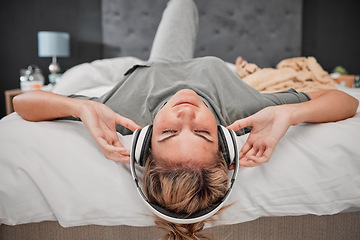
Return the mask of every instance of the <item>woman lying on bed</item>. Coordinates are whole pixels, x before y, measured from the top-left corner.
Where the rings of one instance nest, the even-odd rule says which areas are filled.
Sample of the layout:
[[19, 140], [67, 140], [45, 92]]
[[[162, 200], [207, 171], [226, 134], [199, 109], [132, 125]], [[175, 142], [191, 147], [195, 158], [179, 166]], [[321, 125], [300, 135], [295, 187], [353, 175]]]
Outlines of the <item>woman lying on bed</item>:
[[[239, 155], [240, 166], [253, 167], [268, 162], [277, 144], [291, 126], [304, 122], [325, 122], [342, 120], [354, 116], [359, 102], [345, 93], [337, 90], [302, 93], [291, 90], [284, 92], [263, 95], [246, 84], [226, 66], [222, 60], [212, 57], [192, 59], [197, 30], [198, 15], [196, 7], [191, 0], [171, 0], [168, 4], [156, 34], [149, 62], [145, 65], [135, 66], [126, 73], [124, 78], [109, 92], [98, 99], [75, 95], [67, 97], [47, 92], [37, 91], [30, 92], [17, 96], [14, 100], [14, 106], [17, 113], [28, 121], [42, 121], [69, 117], [81, 119], [108, 159], [128, 163], [130, 153], [119, 141], [116, 130], [122, 134], [131, 134], [133, 130], [152, 124], [151, 153], [147, 161], [144, 180], [144, 189], [148, 199], [174, 212], [190, 214], [203, 209], [223, 198], [227, 190], [228, 180], [227, 168], [231, 170], [233, 166], [227, 166], [219, 151], [217, 129], [218, 123], [241, 134], [247, 133], [252, 126], [251, 132]], [[169, 236], [189, 237], [202, 229], [203, 223], [183, 225], [178, 225], [158, 220], [158, 225], [169, 230]]]

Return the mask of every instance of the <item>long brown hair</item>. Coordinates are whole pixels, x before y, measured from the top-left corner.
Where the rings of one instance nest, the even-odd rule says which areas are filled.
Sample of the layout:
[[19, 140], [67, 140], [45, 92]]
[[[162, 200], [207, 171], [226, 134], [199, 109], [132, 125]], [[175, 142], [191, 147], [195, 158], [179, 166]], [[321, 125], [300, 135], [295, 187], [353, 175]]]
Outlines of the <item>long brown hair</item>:
[[[227, 166], [224, 159], [219, 152], [217, 159], [212, 165], [205, 167], [184, 166], [168, 167], [158, 163], [156, 159], [151, 154], [147, 162], [145, 168], [143, 186], [144, 192], [150, 202], [155, 203], [164, 207], [168, 210], [181, 214], [191, 214], [204, 209], [223, 198], [228, 189], [228, 180]], [[197, 233], [202, 230], [204, 226], [204, 222], [200, 222], [192, 224], [177, 224], [166, 221], [160, 218], [156, 218], [155, 222], [158, 227], [168, 232], [164, 239], [210, 239]]]

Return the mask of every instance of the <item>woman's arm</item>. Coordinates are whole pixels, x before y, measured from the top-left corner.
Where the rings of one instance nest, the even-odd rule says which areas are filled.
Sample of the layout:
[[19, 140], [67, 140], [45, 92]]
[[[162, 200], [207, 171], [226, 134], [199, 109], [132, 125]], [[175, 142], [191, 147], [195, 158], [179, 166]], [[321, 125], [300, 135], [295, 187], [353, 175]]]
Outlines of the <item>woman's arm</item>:
[[116, 131], [116, 125], [119, 124], [131, 130], [141, 128], [131, 120], [123, 117], [116, 113], [104, 104], [93, 101], [87, 100], [70, 98], [60, 95], [48, 92], [40, 91], [33, 91], [19, 95], [14, 98], [14, 107], [16, 112], [26, 120], [31, 121], [39, 121], [52, 120], [57, 118], [70, 116], [79, 117], [87, 128], [92, 136], [99, 145], [106, 158], [116, 161], [126, 162], [130, 162], [130, 154], [128, 150], [123, 147], [118, 138]]
[[341, 91], [335, 90], [326, 90], [309, 93], [311, 101], [294, 104], [290, 104], [268, 107], [251, 116], [236, 121], [227, 128], [237, 131], [242, 128], [249, 126], [253, 127], [246, 142], [240, 151], [239, 157], [241, 166], [253, 167], [269, 161], [270, 158], [276, 146], [280, 140], [285, 134], [290, 126], [305, 122], [329, 122], [342, 120], [353, 116], [356, 112], [359, 103], [357, 99]]
[[30, 91], [14, 97], [13, 101], [14, 109], [20, 116], [26, 120], [31, 121], [41, 121], [52, 120], [57, 118], [71, 116], [78, 117], [81, 110], [82, 105], [85, 104], [86, 100], [70, 98], [60, 95], [48, 92], [42, 91]]
[[336, 90], [321, 90], [323, 91], [309, 92], [308, 94], [311, 99], [310, 101], [297, 104], [293, 104], [295, 108], [292, 111], [292, 125], [296, 125], [302, 122], [329, 122], [343, 120], [350, 117], [354, 116], [359, 105], [359, 101], [355, 98], [349, 95], [342, 91]]

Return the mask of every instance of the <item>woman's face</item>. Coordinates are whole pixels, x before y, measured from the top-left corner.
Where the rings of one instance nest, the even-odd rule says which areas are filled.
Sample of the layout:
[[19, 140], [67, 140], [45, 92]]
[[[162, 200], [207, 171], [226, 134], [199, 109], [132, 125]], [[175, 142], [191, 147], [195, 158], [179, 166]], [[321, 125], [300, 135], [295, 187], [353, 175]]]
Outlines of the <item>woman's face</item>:
[[173, 163], [191, 165], [205, 165], [214, 161], [217, 155], [218, 149], [218, 143], [217, 126], [215, 118], [213, 114], [194, 91], [185, 89], [176, 93], [164, 106], [155, 117], [153, 125], [152, 146], [152, 153], [156, 158], [169, 164]]

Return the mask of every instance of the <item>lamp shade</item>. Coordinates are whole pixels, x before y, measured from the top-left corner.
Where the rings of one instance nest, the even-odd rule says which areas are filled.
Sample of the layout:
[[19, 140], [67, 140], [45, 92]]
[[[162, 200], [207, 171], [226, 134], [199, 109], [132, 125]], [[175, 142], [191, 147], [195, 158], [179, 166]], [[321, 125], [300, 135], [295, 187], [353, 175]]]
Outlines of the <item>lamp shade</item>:
[[69, 43], [70, 37], [69, 33], [61, 32], [45, 31], [41, 31], [39, 32], [38, 33], [38, 53], [39, 57], [69, 57], [70, 55]]

